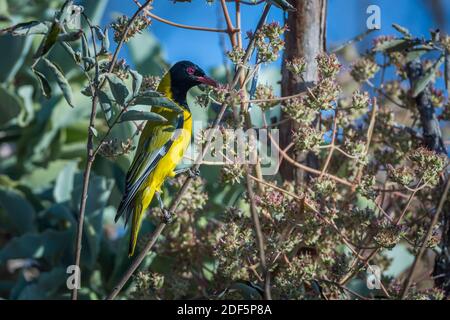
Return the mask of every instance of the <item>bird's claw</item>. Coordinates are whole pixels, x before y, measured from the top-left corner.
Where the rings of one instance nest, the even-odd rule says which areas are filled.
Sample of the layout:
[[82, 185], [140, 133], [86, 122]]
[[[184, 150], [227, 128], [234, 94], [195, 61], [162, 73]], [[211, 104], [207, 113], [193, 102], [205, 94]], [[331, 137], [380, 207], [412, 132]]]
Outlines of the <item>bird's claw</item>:
[[200, 171], [201, 170], [192, 168], [188, 170], [189, 177], [191, 178], [195, 178], [199, 176], [200, 176]]
[[162, 209], [162, 213], [163, 213], [162, 219], [165, 224], [170, 224], [174, 220], [172, 215], [170, 211], [166, 209]]

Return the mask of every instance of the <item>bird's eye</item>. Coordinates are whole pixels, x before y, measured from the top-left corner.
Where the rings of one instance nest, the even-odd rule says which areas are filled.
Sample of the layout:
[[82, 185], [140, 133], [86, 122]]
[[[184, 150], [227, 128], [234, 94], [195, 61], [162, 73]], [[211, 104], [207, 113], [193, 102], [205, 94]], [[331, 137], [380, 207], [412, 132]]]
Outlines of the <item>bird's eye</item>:
[[188, 67], [186, 70], [186, 72], [190, 75], [194, 75], [195, 71], [196, 71], [194, 67]]

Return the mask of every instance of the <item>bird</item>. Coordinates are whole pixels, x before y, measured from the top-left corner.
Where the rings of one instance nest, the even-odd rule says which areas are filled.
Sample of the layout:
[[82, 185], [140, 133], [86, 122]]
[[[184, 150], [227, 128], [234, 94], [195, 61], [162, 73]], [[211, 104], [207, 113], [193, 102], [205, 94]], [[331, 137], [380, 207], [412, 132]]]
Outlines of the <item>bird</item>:
[[142, 131], [134, 157], [126, 176], [124, 193], [116, 214], [115, 223], [124, 215], [126, 226], [130, 217], [132, 218], [130, 239], [128, 253], [129, 257], [133, 256], [135, 249], [138, 235], [145, 212], [155, 195], [163, 212], [166, 223], [171, 219], [170, 214], [164, 207], [161, 197], [161, 189], [166, 178], [172, 178], [179, 174], [187, 171], [191, 174], [199, 174], [188, 169], [175, 170], [178, 163], [182, 160], [183, 156], [191, 141], [192, 129], [192, 116], [187, 101], [187, 94], [190, 89], [200, 84], [217, 87], [218, 83], [210, 77], [197, 65], [189, 61], [179, 61], [173, 65], [163, 77], [157, 89], [158, 92], [174, 102], [181, 108], [182, 112], [160, 106], [153, 106], [151, 111], [164, 117], [169, 121], [163, 122], [148, 121]]

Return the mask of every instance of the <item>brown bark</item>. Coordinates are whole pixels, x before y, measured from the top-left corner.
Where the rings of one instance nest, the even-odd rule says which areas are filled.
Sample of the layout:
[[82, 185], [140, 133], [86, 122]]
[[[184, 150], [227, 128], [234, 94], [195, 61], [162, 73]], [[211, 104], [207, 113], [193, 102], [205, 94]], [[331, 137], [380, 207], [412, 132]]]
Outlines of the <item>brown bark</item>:
[[[287, 96], [295, 94], [305, 90], [306, 86], [310, 86], [317, 82], [317, 67], [315, 59], [318, 54], [326, 50], [326, 16], [327, 0], [301, 0], [295, 2], [296, 12], [289, 12], [287, 23], [290, 30], [286, 35], [286, 47], [283, 60], [282, 81], [282, 95]], [[285, 67], [285, 61], [290, 60], [295, 57], [304, 57], [307, 63], [307, 67], [304, 76], [305, 83], [298, 83], [293, 76]], [[280, 168], [280, 172], [283, 178], [287, 180], [291, 180], [301, 181], [303, 174], [300, 169], [293, 168], [295, 167], [284, 161]], [[284, 148], [291, 143], [292, 135], [295, 126], [293, 122], [289, 122], [280, 128], [280, 145]], [[309, 166], [318, 167], [317, 158], [312, 155], [307, 155], [306, 160]], [[299, 155], [291, 154], [298, 161], [302, 161]], [[281, 117], [286, 118], [285, 113]]]

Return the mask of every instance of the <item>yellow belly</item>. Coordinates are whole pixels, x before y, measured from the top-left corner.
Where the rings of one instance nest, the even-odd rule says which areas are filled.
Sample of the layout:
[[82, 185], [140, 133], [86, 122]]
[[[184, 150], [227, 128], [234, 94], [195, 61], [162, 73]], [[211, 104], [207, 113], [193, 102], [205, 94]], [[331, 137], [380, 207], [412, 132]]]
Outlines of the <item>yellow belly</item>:
[[174, 142], [165, 156], [160, 160], [155, 168], [143, 184], [145, 186], [142, 191], [144, 211], [150, 204], [155, 192], [161, 192], [162, 185], [167, 177], [174, 177], [174, 171], [178, 164], [182, 161], [184, 154], [190, 143], [192, 131], [192, 121], [191, 116], [188, 112], [184, 112], [184, 126], [178, 138]]

